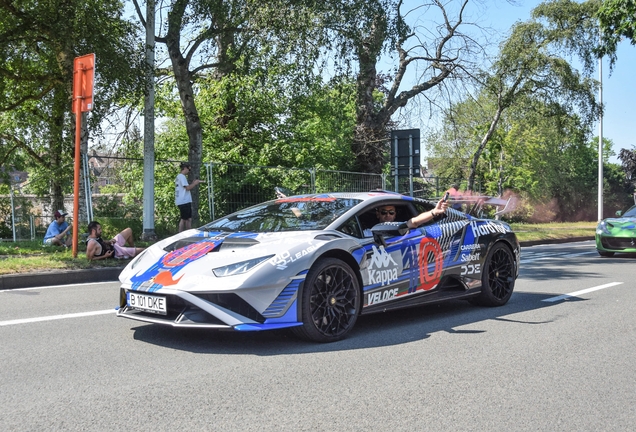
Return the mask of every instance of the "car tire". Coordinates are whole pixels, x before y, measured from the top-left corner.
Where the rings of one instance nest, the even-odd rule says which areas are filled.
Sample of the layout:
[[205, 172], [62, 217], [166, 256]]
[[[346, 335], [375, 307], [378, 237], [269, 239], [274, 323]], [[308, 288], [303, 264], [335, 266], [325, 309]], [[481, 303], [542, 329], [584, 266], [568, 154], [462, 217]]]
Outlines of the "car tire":
[[292, 329], [295, 334], [303, 339], [318, 342], [333, 342], [343, 339], [352, 329], [360, 312], [361, 304], [361, 293], [358, 279], [351, 267], [341, 260], [333, 258], [328, 258], [317, 261], [308, 273], [303, 286], [300, 308], [303, 325]]
[[598, 254], [602, 257], [613, 257], [615, 253], [613, 252], [609, 252], [597, 250]]
[[511, 296], [514, 289], [515, 281], [515, 267], [513, 254], [509, 248], [504, 244], [500, 242], [495, 244], [489, 252], [483, 266], [482, 273], [482, 284], [481, 293], [471, 302], [484, 306], [501, 306], [507, 303]]

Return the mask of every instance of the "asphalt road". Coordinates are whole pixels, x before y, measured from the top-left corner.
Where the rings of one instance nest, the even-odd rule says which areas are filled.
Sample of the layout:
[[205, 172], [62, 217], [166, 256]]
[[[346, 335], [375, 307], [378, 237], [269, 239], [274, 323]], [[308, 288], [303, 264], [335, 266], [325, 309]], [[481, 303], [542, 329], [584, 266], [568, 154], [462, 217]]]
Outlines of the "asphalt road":
[[0, 428], [4, 431], [80, 430], [331, 431], [527, 431], [632, 431], [636, 424], [636, 318], [636, 257], [599, 258], [590, 241], [522, 248], [522, 271], [510, 303], [500, 308], [479, 308], [462, 301], [360, 318], [349, 338], [334, 344], [316, 344], [300, 341], [284, 331], [240, 334], [166, 328], [117, 318], [113, 312], [119, 294], [116, 282], [0, 291]]

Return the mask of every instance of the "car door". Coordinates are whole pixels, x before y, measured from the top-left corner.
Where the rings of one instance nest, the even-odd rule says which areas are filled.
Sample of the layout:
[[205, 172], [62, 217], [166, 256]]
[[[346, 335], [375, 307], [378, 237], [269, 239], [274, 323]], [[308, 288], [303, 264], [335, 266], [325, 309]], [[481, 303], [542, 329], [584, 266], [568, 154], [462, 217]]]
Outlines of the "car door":
[[414, 245], [418, 244], [423, 234], [418, 230], [411, 230], [405, 235], [383, 237], [383, 242], [377, 242], [371, 237], [370, 228], [379, 222], [374, 214], [375, 208], [381, 205], [394, 205], [397, 211], [396, 221], [405, 221], [414, 216], [414, 209], [407, 200], [389, 201], [369, 207], [356, 215], [364, 234], [363, 238], [367, 239], [364, 245], [365, 254], [360, 263], [360, 270], [363, 282], [363, 307], [382, 307], [388, 303], [396, 300], [405, 295], [409, 294], [414, 283], [413, 278], [415, 269], [413, 259]]

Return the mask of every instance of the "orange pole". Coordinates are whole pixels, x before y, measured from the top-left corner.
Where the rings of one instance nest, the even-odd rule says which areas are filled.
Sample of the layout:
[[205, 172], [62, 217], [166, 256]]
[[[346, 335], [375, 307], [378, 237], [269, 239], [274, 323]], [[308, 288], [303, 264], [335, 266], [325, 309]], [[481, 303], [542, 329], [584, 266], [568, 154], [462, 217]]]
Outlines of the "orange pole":
[[84, 95], [81, 86], [81, 80], [83, 72], [83, 64], [80, 63], [77, 71], [75, 71], [76, 98], [74, 102], [76, 119], [75, 148], [74, 177], [74, 191], [73, 214], [73, 236], [72, 249], [73, 257], [77, 259], [78, 249], [78, 236], [79, 214], [79, 184], [80, 162], [81, 123], [81, 103]]

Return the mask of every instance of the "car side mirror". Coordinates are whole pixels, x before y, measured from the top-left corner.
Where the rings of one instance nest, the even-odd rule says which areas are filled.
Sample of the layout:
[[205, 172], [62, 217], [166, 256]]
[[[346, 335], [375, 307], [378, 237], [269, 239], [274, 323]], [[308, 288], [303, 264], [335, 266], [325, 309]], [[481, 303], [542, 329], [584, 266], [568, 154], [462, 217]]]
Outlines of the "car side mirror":
[[615, 215], [618, 217], [620, 217], [622, 215], [622, 211], [621, 210], [617, 210], [619, 211], [616, 211]]
[[375, 225], [371, 228], [371, 232], [373, 235], [374, 242], [387, 248], [387, 244], [384, 237], [399, 236], [406, 234], [409, 230], [406, 223], [400, 222], [387, 222], [381, 223]]
[[370, 229], [375, 238], [376, 235], [383, 236], [401, 236], [406, 234], [410, 230], [405, 222], [383, 222], [375, 225]]

